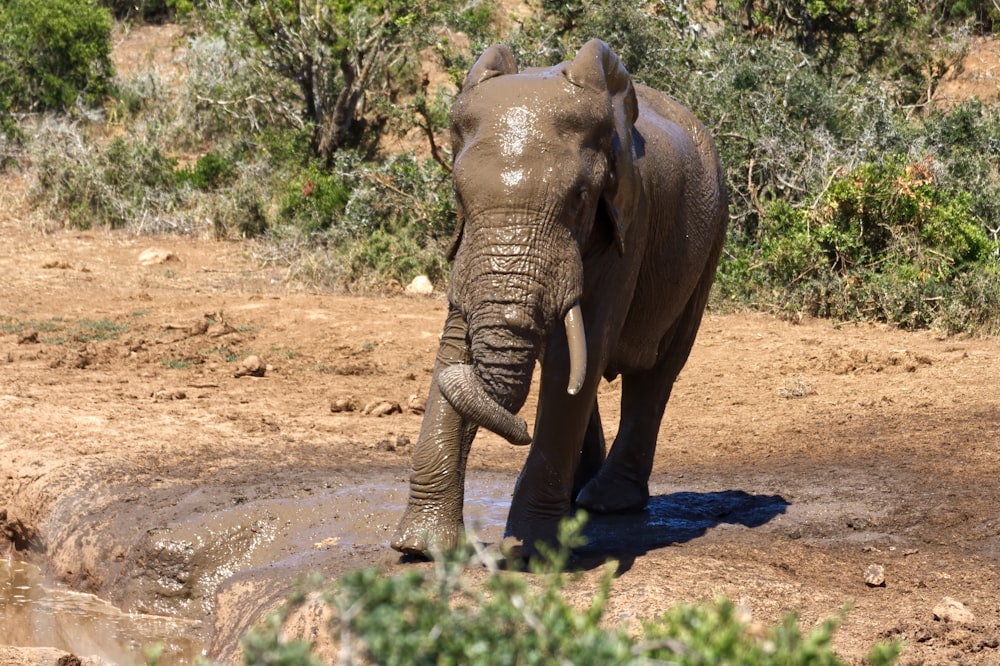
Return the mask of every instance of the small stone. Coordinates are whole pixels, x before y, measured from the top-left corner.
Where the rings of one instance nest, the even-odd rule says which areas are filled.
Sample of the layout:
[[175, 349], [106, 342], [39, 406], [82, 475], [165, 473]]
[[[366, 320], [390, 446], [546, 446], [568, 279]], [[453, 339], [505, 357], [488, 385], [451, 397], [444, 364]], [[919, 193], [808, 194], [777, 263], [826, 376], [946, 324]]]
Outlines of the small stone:
[[409, 396], [407, 403], [407, 409], [411, 414], [422, 415], [425, 410], [425, 399], [415, 393]]
[[967, 624], [973, 622], [975, 618], [972, 612], [967, 609], [966, 606], [959, 601], [951, 597], [945, 596], [940, 603], [933, 608], [932, 612], [935, 619], [941, 621], [957, 624]]
[[322, 540], [313, 544], [312, 548], [318, 550], [330, 548], [338, 545], [339, 541], [339, 537], [333, 536]]
[[870, 564], [865, 571], [864, 580], [865, 584], [871, 587], [885, 587], [885, 571], [883, 566], [878, 564]]
[[364, 414], [379, 417], [402, 413], [402, 409], [399, 403], [382, 399], [381, 401], [375, 401], [366, 405], [362, 412]]
[[356, 401], [352, 396], [342, 398], [338, 398], [331, 401], [330, 409], [332, 413], [351, 412], [356, 411], [358, 407]]
[[234, 377], [241, 377], [246, 376], [261, 377], [265, 375], [266, 367], [259, 357], [255, 355], [250, 355], [242, 360], [234, 372]]
[[420, 295], [429, 295], [433, 293], [433, 285], [426, 275], [417, 275], [405, 289], [405, 292], [409, 294]]
[[152, 396], [155, 402], [162, 402], [178, 400], [183, 400], [187, 398], [186, 392], [182, 390], [171, 390], [163, 389], [153, 393]]
[[34, 330], [26, 330], [18, 334], [17, 344], [37, 344], [39, 340], [38, 337], [38, 331]]
[[148, 266], [162, 264], [171, 261], [177, 261], [178, 257], [174, 252], [160, 248], [150, 248], [141, 252], [138, 258], [138, 262], [144, 266]]

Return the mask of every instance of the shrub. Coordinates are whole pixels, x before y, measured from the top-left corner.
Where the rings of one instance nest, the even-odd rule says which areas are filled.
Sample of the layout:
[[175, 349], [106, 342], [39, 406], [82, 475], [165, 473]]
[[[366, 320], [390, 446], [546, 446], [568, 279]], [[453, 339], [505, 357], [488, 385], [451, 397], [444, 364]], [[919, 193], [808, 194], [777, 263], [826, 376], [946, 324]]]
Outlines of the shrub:
[[834, 177], [815, 208], [792, 207], [780, 201], [768, 206], [752, 241], [731, 244], [727, 260], [720, 266], [719, 288], [724, 298], [742, 302], [750, 300], [779, 311], [805, 311], [813, 315], [890, 322], [908, 329], [937, 325], [949, 331], [966, 330], [980, 326], [996, 329], [982, 317], [983, 307], [995, 299], [998, 286], [996, 259], [998, 246], [971, 211], [971, 195], [948, 191], [937, 183], [933, 159], [909, 164], [898, 158], [864, 165]]
[[[222, 7], [217, 7], [213, 32], [190, 37], [183, 59], [187, 72], [174, 117], [170, 117], [170, 139], [180, 146], [199, 148], [207, 142], [239, 143], [251, 141], [266, 133], [286, 139], [289, 128], [302, 129], [303, 120], [291, 86], [276, 73], [261, 66], [258, 54], [249, 45], [250, 38], [245, 27]], [[296, 159], [301, 160], [305, 152], [300, 152]]]
[[0, 92], [0, 116], [12, 112], [67, 111], [76, 106], [97, 106], [112, 92], [113, 69], [110, 58], [110, 34], [112, 23], [108, 12], [91, 0], [9, 0], [0, 5], [0, 23], [5, 27], [0, 33]]
[[[533, 575], [501, 570], [493, 556], [479, 547], [465, 559], [460, 553], [444, 554], [436, 560], [432, 576], [415, 569], [391, 576], [370, 569], [347, 574], [327, 588], [321, 597], [332, 612], [330, 632], [339, 644], [339, 655], [344, 663], [415, 664], [591, 664], [607, 666], [667, 663], [689, 666], [705, 664], [755, 666], [786, 664], [828, 666], [843, 664], [832, 650], [831, 639], [846, 610], [804, 636], [793, 614], [760, 639], [750, 633], [728, 600], [698, 606], [680, 605], [645, 626], [642, 635], [634, 639], [621, 627], [608, 626], [603, 614], [614, 576], [614, 566], [606, 567], [597, 590], [588, 606], [579, 609], [568, 602], [562, 592], [573, 580], [565, 570], [572, 544], [579, 544], [582, 516], [563, 524], [560, 544], [532, 566]], [[244, 636], [243, 645], [248, 664], [293, 664], [305, 666], [319, 663], [302, 640], [283, 641], [281, 631], [288, 613], [307, 599], [306, 593], [298, 593], [263, 625]], [[867, 659], [873, 665], [892, 664], [899, 651], [898, 643], [875, 645]], [[486, 567], [485, 579], [477, 572]]]
[[189, 14], [197, 7], [201, 7], [206, 4], [205, 0], [101, 0], [102, 4], [108, 8], [118, 20], [137, 19], [148, 21], [159, 21]]
[[371, 286], [390, 281], [405, 283], [421, 272], [439, 284], [445, 278], [444, 247], [453, 229], [454, 206], [448, 175], [435, 160], [420, 160], [404, 154], [379, 163], [368, 163], [351, 151], [336, 153], [334, 166], [328, 171], [317, 164], [291, 171], [279, 194], [278, 217], [273, 222], [270, 237], [280, 246], [270, 253], [270, 262], [284, 264], [300, 279], [323, 284], [337, 283], [358, 286]]
[[212, 150], [198, 158], [195, 163], [188, 167], [183, 167], [175, 171], [175, 181], [180, 185], [188, 185], [196, 189], [207, 190], [217, 189], [231, 181], [234, 175], [235, 167], [229, 159]]

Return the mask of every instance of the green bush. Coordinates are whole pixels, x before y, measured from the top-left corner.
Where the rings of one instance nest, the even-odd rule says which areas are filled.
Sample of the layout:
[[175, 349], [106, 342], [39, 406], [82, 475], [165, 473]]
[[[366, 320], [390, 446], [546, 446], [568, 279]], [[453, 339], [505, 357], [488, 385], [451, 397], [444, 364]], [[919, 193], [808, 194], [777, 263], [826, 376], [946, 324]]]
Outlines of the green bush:
[[[284, 249], [275, 255], [274, 262], [287, 264], [292, 273], [309, 282], [372, 286], [392, 281], [404, 284], [419, 274], [426, 274], [433, 282], [443, 282], [447, 269], [443, 251], [453, 229], [454, 204], [448, 175], [435, 160], [420, 160], [405, 154], [377, 163], [366, 162], [354, 152], [342, 151], [336, 155], [330, 171], [315, 163], [305, 168], [291, 169], [279, 192], [278, 214], [270, 234]], [[314, 247], [325, 256], [317, 258]]]
[[170, 227], [167, 216], [183, 203], [182, 194], [176, 186], [175, 161], [161, 150], [155, 130], [136, 136], [124, 136], [113, 139], [104, 149], [98, 146], [76, 127], [58, 123], [44, 125], [32, 144], [35, 179], [31, 194], [56, 219], [71, 226], [86, 228], [102, 226], [150, 231], [163, 231]]
[[67, 111], [78, 105], [98, 106], [113, 92], [110, 34], [112, 23], [110, 15], [93, 0], [8, 0], [0, 5], [0, 23], [4, 28], [0, 33], [0, 92], [0, 116], [14, 112]]
[[[832, 649], [831, 639], [846, 610], [803, 636], [793, 614], [761, 637], [750, 632], [731, 603], [723, 599], [707, 605], [678, 605], [663, 616], [644, 625], [642, 635], [633, 638], [623, 627], [610, 626], [604, 614], [614, 577], [614, 566], [607, 566], [596, 593], [583, 609], [571, 604], [563, 593], [575, 578], [564, 571], [573, 545], [582, 543], [579, 532], [585, 519], [582, 515], [562, 525], [560, 545], [532, 565], [532, 574], [502, 570], [494, 556], [480, 548], [463, 558], [460, 553], [444, 554], [436, 560], [432, 575], [414, 569], [390, 576], [371, 569], [348, 573], [323, 592], [321, 598], [333, 613], [329, 630], [345, 663], [409, 664], [563, 664], [611, 666], [668, 663], [680, 666], [712, 665], [749, 666], [779, 665], [816, 666], [843, 664]], [[311, 666], [320, 663], [304, 640], [282, 640], [282, 626], [289, 613], [309, 598], [303, 591], [242, 640], [247, 663]], [[871, 665], [893, 664], [899, 650], [899, 643], [876, 645], [867, 657]]]
[[101, 4], [108, 8], [116, 18], [121, 20], [134, 19], [149, 21], [160, 21], [187, 15], [206, 4], [205, 0], [101, 0]]
[[234, 165], [229, 159], [213, 151], [209, 151], [198, 159], [195, 163], [188, 167], [179, 168], [174, 172], [177, 185], [189, 185], [194, 188], [204, 190], [217, 189], [231, 181], [234, 175]]
[[937, 184], [933, 159], [912, 163], [892, 160], [866, 164], [834, 178], [815, 208], [796, 208], [780, 201], [768, 206], [752, 242], [729, 244], [729, 255], [720, 268], [719, 288], [724, 298], [740, 302], [752, 301], [779, 311], [805, 311], [813, 315], [889, 322], [907, 328], [922, 328], [937, 325], [948, 331], [997, 328], [995, 313], [992, 324], [981, 313], [995, 297], [998, 286], [996, 264], [998, 246], [973, 213], [969, 193], [951, 192]]

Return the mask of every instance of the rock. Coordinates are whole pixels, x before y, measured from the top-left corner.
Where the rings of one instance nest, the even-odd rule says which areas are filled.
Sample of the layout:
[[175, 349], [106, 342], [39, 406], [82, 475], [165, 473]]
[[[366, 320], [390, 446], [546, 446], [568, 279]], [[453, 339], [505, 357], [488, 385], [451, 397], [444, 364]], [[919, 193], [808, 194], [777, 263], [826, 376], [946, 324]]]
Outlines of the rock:
[[398, 402], [384, 400], [372, 402], [366, 405], [362, 412], [364, 414], [379, 417], [402, 413], [402, 409]]
[[266, 367], [259, 357], [255, 355], [250, 355], [241, 361], [234, 373], [234, 377], [241, 377], [246, 376], [261, 377], [265, 375], [266, 371]]
[[39, 342], [38, 331], [34, 330], [25, 330], [18, 334], [17, 344], [36, 344]]
[[330, 409], [332, 413], [351, 412], [356, 411], [358, 407], [356, 400], [351, 396], [343, 398], [338, 398], [331, 401]]
[[312, 547], [318, 550], [330, 548], [338, 545], [339, 541], [339, 537], [335, 536], [331, 536], [318, 542], [315, 542]]
[[429, 295], [433, 293], [433, 286], [427, 275], [417, 275], [405, 289], [405, 292], [409, 294], [420, 295]]
[[883, 566], [878, 564], [870, 564], [865, 571], [864, 580], [865, 584], [870, 587], [885, 587], [885, 571]]
[[393, 437], [388, 437], [375, 443], [375, 449], [382, 451], [392, 452], [409, 447], [412, 443], [409, 437], [404, 434], [400, 434]]
[[941, 621], [957, 624], [967, 624], [973, 622], [975, 618], [972, 612], [967, 609], [961, 602], [951, 597], [945, 596], [939, 604], [934, 607], [932, 612], [935, 619]]
[[416, 394], [409, 395], [407, 402], [407, 410], [413, 414], [422, 415], [425, 410], [425, 400], [423, 397]]
[[155, 402], [163, 402], [177, 400], [183, 400], [187, 398], [185, 390], [171, 390], [163, 389], [153, 393], [152, 396]]
[[170, 261], [178, 261], [179, 257], [174, 252], [160, 248], [149, 248], [139, 254], [138, 261], [141, 265], [146, 266], [156, 265], [166, 263]]

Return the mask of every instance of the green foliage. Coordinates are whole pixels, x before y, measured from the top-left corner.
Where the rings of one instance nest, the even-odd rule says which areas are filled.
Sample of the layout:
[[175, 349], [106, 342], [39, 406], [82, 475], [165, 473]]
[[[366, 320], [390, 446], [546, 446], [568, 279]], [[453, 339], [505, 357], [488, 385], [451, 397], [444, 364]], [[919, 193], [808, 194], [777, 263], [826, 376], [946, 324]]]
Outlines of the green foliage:
[[[769, 300], [793, 311], [804, 309], [814, 315], [885, 321], [912, 329], [938, 325], [947, 330], [967, 330], [984, 325], [980, 310], [989, 303], [963, 300], [965, 296], [990, 297], [1000, 286], [996, 281], [997, 244], [971, 212], [971, 196], [964, 192], [950, 192], [937, 184], [931, 159], [915, 163], [894, 160], [866, 164], [834, 178], [817, 206], [805, 210], [778, 201], [768, 208], [760, 223], [755, 242], [732, 247], [732, 258], [720, 267], [719, 290], [733, 300], [759, 299], [761, 305]], [[968, 284], [960, 278], [975, 274], [978, 288], [964, 294], [955, 286]], [[957, 316], [960, 309], [965, 309], [965, 320]], [[995, 321], [987, 330], [998, 327]]]
[[[339, 644], [339, 654], [344, 663], [413, 664], [541, 664], [564, 663], [607, 666], [667, 663], [688, 666], [711, 664], [739, 666], [842, 665], [831, 647], [831, 636], [846, 614], [846, 609], [803, 636], [793, 614], [761, 637], [749, 628], [726, 599], [699, 606], [679, 605], [654, 621], [645, 623], [642, 636], [633, 639], [622, 627], [609, 626], [604, 612], [614, 578], [614, 565], [608, 564], [589, 603], [581, 608], [569, 603], [565, 593], [579, 578], [565, 571], [574, 544], [580, 545], [584, 514], [562, 524], [559, 543], [532, 564], [531, 575], [502, 569], [494, 556], [472, 542], [472, 550], [440, 554], [430, 572], [415, 568], [390, 576], [373, 569], [347, 573], [318, 597], [333, 611], [329, 630]], [[247, 664], [315, 664], [302, 641], [284, 642], [281, 637], [284, 619], [311, 596], [298, 592], [286, 605], [243, 639]], [[899, 651], [898, 643], [876, 645], [869, 656], [869, 663], [880, 666], [893, 663]]]
[[174, 173], [176, 181], [179, 185], [189, 185], [194, 188], [204, 190], [216, 189], [231, 181], [234, 176], [235, 168], [230, 160], [215, 152], [211, 151], [200, 157], [192, 166], [177, 169]]
[[78, 105], [91, 106], [99, 105], [112, 91], [113, 69], [110, 58], [110, 34], [112, 23], [108, 12], [91, 0], [6, 0], [0, 8], [0, 61], [0, 117], [16, 112], [56, 111], [65, 112]]
[[181, 193], [176, 189], [175, 160], [165, 155], [158, 145], [155, 130], [142, 135], [115, 138], [104, 149], [99, 149], [71, 127], [56, 125], [46, 127], [34, 144], [35, 182], [33, 192], [36, 199], [67, 224], [82, 228], [105, 226], [112, 228], [135, 227], [136, 223], [151, 224], [181, 204]]
[[336, 221], [342, 218], [353, 188], [350, 177], [345, 178], [339, 173], [331, 173], [313, 164], [298, 173], [285, 184], [285, 192], [281, 200], [279, 212], [282, 220], [291, 224], [307, 234], [311, 234], [329, 229]]
[[206, 5], [205, 0], [101, 0], [101, 4], [108, 8], [117, 19], [138, 19], [148, 21], [161, 21], [188, 15], [196, 9]]
[[[457, 86], [483, 47], [500, 40], [511, 44], [522, 66], [555, 64], [596, 34], [610, 43], [636, 80], [671, 93], [703, 119], [719, 146], [731, 199], [731, 225], [716, 289], [717, 302], [778, 312], [886, 321], [908, 327], [935, 326], [947, 331], [1000, 331], [997, 240], [1000, 235], [1000, 112], [992, 100], [970, 101], [949, 110], [928, 105], [947, 66], [963, 54], [970, 30], [989, 30], [996, 18], [994, 2], [935, 0], [849, 3], [842, 0], [723, 0], [713, 4], [611, 0], [543, 1], [541, 15], [509, 21], [495, 1], [406, 3], [399, 0], [183, 0], [103, 1], [118, 16], [153, 20], [192, 11], [180, 88], [167, 88], [150, 69], [123, 81], [107, 117], [121, 128], [32, 116], [30, 126], [20, 114], [44, 110], [60, 113], [103, 102], [111, 91], [107, 40], [108, 12], [90, 0], [0, 0], [0, 22], [15, 28], [0, 34], [0, 157], [3, 165], [31, 162], [35, 198], [56, 221], [83, 227], [101, 225], [141, 231], [213, 232], [218, 237], [260, 238], [251, 251], [264, 263], [286, 267], [289, 278], [329, 286], [376, 286], [426, 273], [439, 284], [447, 278], [444, 251], [454, 222], [446, 128], [455, 86], [433, 88], [420, 74], [428, 58], [440, 63]], [[393, 152], [388, 136], [426, 140], [431, 159]], [[56, 75], [57, 87], [28, 67], [72, 63]]]
[[260, 47], [261, 62], [268, 68], [295, 83], [300, 93], [302, 118], [311, 128], [311, 146], [315, 155], [327, 165], [332, 163], [334, 153], [345, 148], [371, 150], [381, 131], [388, 121], [388, 112], [402, 90], [416, 91], [419, 84], [415, 59], [404, 57], [404, 49], [418, 50], [434, 41], [430, 30], [437, 4], [401, 2], [397, 0], [369, 0], [365, 2], [341, 2], [337, 0], [310, 0], [306, 2], [289, 2], [285, 0], [264, 0], [257, 2], [233, 0], [239, 20], [247, 24]]
[[[226, 144], [248, 142], [268, 134], [288, 140], [290, 131], [302, 131], [303, 120], [295, 89], [280, 74], [265, 67], [260, 62], [262, 55], [252, 47], [252, 38], [242, 18], [227, 10], [223, 4], [213, 8], [211, 30], [205, 34], [195, 34], [189, 41], [182, 60], [187, 71], [176, 114], [172, 134], [172, 140], [183, 147], [200, 148], [207, 142]], [[306, 154], [296, 139], [286, 149], [298, 149], [298, 161]]]
[[[795, 614], [788, 614], [782, 623], [769, 629], [764, 640], [751, 640], [732, 603], [722, 598], [712, 606], [692, 606], [684, 604], [676, 606], [659, 619], [645, 625], [645, 644], [651, 646], [645, 657], [682, 666], [701, 666], [707, 664], [718, 666], [761, 666], [767, 664], [787, 666], [836, 666], [844, 663], [835, 655], [832, 647], [833, 633], [848, 614], [846, 606], [837, 616], [828, 619], [805, 636], [801, 633]], [[865, 661], [873, 666], [894, 663], [900, 648], [898, 643], [875, 645]]]
[[322, 662], [310, 654], [311, 647], [308, 642], [300, 639], [284, 640], [281, 636], [281, 627], [284, 619], [283, 613], [279, 612], [268, 617], [263, 626], [247, 633], [241, 641], [244, 655], [244, 663], [250, 666], [322, 666]]
[[[337, 267], [327, 265], [324, 270], [332, 270], [337, 281], [350, 284], [373, 284], [395, 281], [404, 284], [420, 273], [439, 283], [445, 276], [446, 267], [442, 251], [452, 232], [454, 214], [448, 174], [433, 160], [418, 160], [404, 154], [379, 164], [366, 163], [354, 153], [344, 151], [337, 154], [333, 168], [326, 170], [314, 164], [295, 172], [284, 186], [274, 232], [283, 238], [307, 236], [311, 243], [320, 245]], [[306, 280], [322, 282], [329, 279], [309, 273], [299, 273]], [[303, 257], [293, 254], [283, 260], [297, 265]], [[310, 270], [307, 262], [299, 269]]]

